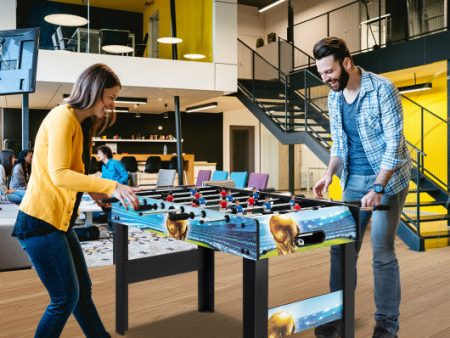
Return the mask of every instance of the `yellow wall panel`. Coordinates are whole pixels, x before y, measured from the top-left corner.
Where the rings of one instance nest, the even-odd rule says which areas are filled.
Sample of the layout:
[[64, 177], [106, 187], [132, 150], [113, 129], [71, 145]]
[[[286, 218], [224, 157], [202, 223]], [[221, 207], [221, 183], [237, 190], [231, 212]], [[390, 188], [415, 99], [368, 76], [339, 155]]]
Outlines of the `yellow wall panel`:
[[[176, 2], [176, 15], [177, 37], [184, 39], [182, 43], [178, 44], [178, 59], [183, 60], [187, 60], [182, 56], [189, 53], [202, 54], [206, 56], [204, 59], [198, 60], [204, 62], [212, 62], [212, 31], [213, 19], [212, 0], [185, 0]], [[171, 36], [170, 0], [155, 0], [144, 12], [144, 34], [148, 32], [149, 20], [152, 15], [159, 10], [159, 36], [164, 37]], [[172, 45], [159, 44], [159, 58], [172, 59]]]

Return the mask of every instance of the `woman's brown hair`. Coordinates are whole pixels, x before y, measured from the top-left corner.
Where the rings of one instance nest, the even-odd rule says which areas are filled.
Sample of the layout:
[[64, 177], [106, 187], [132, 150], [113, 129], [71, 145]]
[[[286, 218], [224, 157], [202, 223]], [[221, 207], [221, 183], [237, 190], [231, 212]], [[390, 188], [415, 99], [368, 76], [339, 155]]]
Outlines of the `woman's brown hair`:
[[[82, 110], [91, 108], [96, 103], [98, 99], [102, 99], [105, 88], [112, 88], [118, 85], [121, 89], [121, 84], [119, 79], [117, 76], [107, 65], [98, 63], [89, 67], [81, 73], [74, 85], [70, 95], [66, 101], [73, 108]], [[92, 136], [99, 134], [115, 123], [116, 115], [114, 112], [108, 112], [103, 119], [93, 118]]]

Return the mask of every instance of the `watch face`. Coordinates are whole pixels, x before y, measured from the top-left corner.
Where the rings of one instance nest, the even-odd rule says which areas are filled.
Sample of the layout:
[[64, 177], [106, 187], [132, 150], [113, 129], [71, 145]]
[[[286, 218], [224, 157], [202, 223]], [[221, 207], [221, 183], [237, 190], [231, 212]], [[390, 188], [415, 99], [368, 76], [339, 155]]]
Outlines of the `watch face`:
[[382, 193], [384, 191], [384, 187], [380, 184], [375, 184], [374, 187], [374, 192], [378, 193]]

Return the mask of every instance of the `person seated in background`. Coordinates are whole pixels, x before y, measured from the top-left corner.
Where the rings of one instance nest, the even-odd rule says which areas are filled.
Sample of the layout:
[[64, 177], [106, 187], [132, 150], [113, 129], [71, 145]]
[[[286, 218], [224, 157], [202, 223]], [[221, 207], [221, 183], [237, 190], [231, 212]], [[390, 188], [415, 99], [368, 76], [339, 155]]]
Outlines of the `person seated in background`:
[[12, 170], [10, 185], [10, 189], [19, 190], [25, 191], [27, 187], [30, 175], [30, 171], [32, 159], [32, 150], [22, 150], [18, 155], [17, 160]]
[[20, 190], [8, 189], [8, 177], [10, 177], [12, 171], [13, 163], [15, 159], [15, 153], [11, 150], [2, 150], [0, 153], [0, 193], [5, 196], [11, 202], [16, 204], [20, 204], [25, 193], [25, 190]]
[[107, 146], [103, 145], [97, 148], [97, 153], [99, 161], [103, 162], [102, 169], [102, 173], [101, 178], [111, 179], [121, 184], [128, 185], [128, 173], [127, 171], [121, 162], [112, 158], [113, 157], [111, 149]]

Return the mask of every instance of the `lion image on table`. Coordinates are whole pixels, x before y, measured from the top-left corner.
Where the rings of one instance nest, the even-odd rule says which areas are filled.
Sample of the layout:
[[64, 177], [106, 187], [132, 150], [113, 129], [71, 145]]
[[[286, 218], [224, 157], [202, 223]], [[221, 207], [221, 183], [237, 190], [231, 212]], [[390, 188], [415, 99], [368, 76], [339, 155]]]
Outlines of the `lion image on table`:
[[271, 316], [268, 321], [268, 338], [282, 338], [291, 335], [295, 332], [295, 323], [294, 319], [288, 312], [284, 311], [278, 311]]
[[294, 219], [293, 219], [287, 215], [273, 215], [269, 221], [269, 228], [275, 242], [277, 249], [279, 255], [283, 255], [293, 253], [296, 251], [295, 239], [299, 235], [300, 231], [298, 226]]
[[187, 235], [188, 229], [188, 221], [186, 220], [181, 220], [173, 221], [168, 218], [167, 218], [166, 222], [166, 226], [170, 237], [171, 237], [178, 240], [185, 240]]

